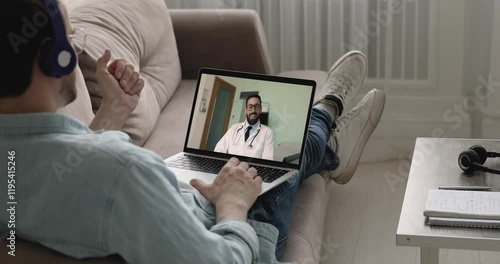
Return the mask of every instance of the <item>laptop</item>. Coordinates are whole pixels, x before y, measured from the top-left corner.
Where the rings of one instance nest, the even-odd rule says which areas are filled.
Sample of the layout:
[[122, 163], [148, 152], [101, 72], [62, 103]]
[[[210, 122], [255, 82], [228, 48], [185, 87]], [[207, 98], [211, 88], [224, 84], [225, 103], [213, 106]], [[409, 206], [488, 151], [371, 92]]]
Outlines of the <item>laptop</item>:
[[[200, 68], [187, 131], [183, 151], [166, 159], [165, 163], [173, 171], [180, 182], [188, 183], [193, 178], [200, 179], [208, 183], [213, 182], [218, 173], [231, 157], [235, 157], [242, 161], [248, 162], [251, 167], [255, 167], [263, 180], [260, 196], [290, 178], [296, 176], [301, 168], [305, 147], [306, 136], [309, 124], [316, 86], [315, 81], [311, 80], [211, 68]], [[251, 104], [247, 107], [246, 98], [257, 95], [261, 97], [261, 105]], [[248, 117], [255, 127], [246, 141], [244, 138], [245, 131], [243, 127], [249, 125]], [[256, 109], [261, 109], [256, 123], [257, 113]], [[259, 102], [255, 99], [251, 102]]]

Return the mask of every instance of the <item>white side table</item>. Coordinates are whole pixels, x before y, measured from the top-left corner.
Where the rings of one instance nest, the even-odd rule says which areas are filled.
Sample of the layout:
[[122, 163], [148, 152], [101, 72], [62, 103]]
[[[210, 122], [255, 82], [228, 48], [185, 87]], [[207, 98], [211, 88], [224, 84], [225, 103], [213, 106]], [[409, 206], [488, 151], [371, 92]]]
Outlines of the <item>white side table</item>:
[[[452, 139], [430, 138], [417, 138], [402, 208], [396, 235], [396, 245], [401, 246], [421, 247], [421, 264], [439, 264], [439, 248], [460, 249], [494, 251], [500, 251], [500, 229], [494, 229], [443, 227], [430, 226], [426, 225], [423, 213], [428, 190], [437, 188], [444, 185], [465, 186], [469, 185], [493, 187], [493, 191], [500, 191], [500, 175], [481, 172], [476, 172], [471, 176], [466, 175], [458, 166], [458, 157], [460, 153], [474, 145], [481, 145], [489, 151], [500, 152], [500, 141], [496, 140]], [[484, 165], [491, 168], [500, 169], [500, 158], [489, 158]]]

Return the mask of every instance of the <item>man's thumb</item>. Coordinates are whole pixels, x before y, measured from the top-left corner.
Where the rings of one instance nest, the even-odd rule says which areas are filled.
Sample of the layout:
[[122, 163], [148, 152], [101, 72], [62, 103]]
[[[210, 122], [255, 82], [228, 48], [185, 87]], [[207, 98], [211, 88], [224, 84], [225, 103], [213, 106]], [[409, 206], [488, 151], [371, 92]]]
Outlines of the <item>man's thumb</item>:
[[207, 190], [208, 192], [208, 184], [199, 179], [192, 179], [191, 181], [190, 179], [190, 184], [196, 189], [203, 195], [204, 195]]
[[100, 71], [104, 71], [107, 69], [107, 65], [111, 58], [111, 51], [108, 49], [106, 49], [104, 53], [97, 61], [97, 70]]

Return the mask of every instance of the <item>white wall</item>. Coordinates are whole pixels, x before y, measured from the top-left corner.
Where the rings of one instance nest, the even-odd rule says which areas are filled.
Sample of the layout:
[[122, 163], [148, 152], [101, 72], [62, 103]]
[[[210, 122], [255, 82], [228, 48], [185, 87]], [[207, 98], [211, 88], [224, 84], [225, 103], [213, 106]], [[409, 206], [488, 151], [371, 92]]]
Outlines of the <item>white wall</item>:
[[[483, 138], [500, 138], [500, 72], [500, 1], [495, 1], [493, 29], [492, 30], [491, 52], [490, 77], [485, 79], [489, 81], [487, 89], [492, 92], [491, 93], [488, 98], [487, 106], [483, 113]], [[500, 152], [500, 149], [490, 151]]]
[[494, 1], [494, 18], [492, 34], [491, 51], [491, 62], [490, 71], [492, 83], [489, 84], [495, 89], [488, 103], [488, 109], [500, 113], [500, 90], [500, 73], [500, 1]]
[[[435, 13], [435, 18], [434, 38], [430, 38], [429, 48], [434, 51], [429, 55], [436, 57], [434, 68], [436, 76], [435, 83], [431, 83], [428, 88], [419, 87], [404, 89], [393, 88], [385, 90], [388, 95], [382, 119], [367, 145], [366, 150], [363, 156], [362, 161], [375, 161], [407, 158], [412, 155], [416, 137], [440, 137], [465, 138], [471, 136], [471, 117], [466, 111], [466, 102], [462, 78], [464, 65], [464, 42], [466, 38], [464, 32], [466, 0], [441, 0], [433, 2]], [[366, 83], [357, 100], [371, 88], [370, 83]]]
[[213, 89], [215, 79], [214, 75], [203, 74], [203, 76], [200, 80], [200, 88], [198, 92], [197, 100], [195, 106], [195, 111], [193, 115], [193, 126], [190, 131], [188, 147], [193, 148], [198, 148], [200, 147], [203, 131], [207, 117], [207, 112], [201, 112], [200, 113], [200, 108], [201, 104], [202, 94], [205, 88], [207, 91], [207, 110], [208, 112], [208, 105]]

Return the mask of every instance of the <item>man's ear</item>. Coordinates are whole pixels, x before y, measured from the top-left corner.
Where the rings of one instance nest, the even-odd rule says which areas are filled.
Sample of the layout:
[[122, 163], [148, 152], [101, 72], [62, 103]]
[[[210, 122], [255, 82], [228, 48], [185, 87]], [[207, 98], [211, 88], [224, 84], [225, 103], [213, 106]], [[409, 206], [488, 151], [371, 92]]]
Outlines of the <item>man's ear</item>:
[[52, 72], [53, 70], [50, 64], [50, 59], [53, 42], [52, 38], [47, 37], [42, 41], [38, 50], [38, 53], [36, 58], [34, 59], [38, 61], [38, 65], [40, 69], [44, 74], [48, 76], [52, 76]]

